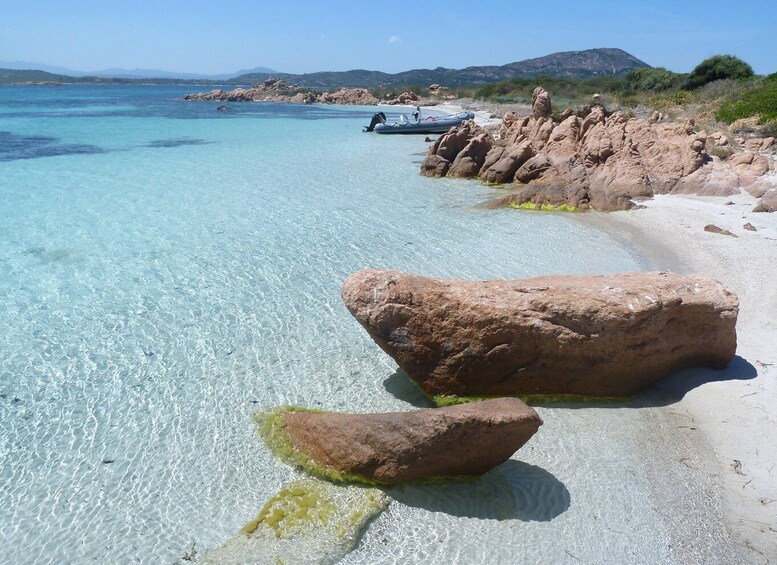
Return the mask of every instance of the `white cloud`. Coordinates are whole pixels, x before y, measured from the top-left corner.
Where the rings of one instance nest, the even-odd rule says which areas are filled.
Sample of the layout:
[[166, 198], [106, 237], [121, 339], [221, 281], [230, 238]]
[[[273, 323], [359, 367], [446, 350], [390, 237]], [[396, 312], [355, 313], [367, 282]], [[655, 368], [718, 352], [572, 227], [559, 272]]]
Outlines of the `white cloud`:
[[401, 39], [397, 36], [391, 36], [388, 41], [390, 42], [388, 43], [400, 43], [401, 41]]

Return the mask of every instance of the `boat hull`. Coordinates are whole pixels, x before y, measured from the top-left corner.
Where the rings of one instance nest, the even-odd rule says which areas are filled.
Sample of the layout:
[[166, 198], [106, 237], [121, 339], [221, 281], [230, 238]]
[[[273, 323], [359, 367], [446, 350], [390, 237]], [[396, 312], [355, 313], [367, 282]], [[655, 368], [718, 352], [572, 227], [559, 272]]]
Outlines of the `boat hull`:
[[375, 132], [381, 134], [415, 134], [444, 133], [448, 131], [451, 127], [458, 126], [464, 121], [470, 119], [474, 119], [474, 113], [470, 112], [462, 112], [453, 116], [449, 116], [438, 118], [429, 118], [416, 122], [397, 122], [377, 124], [374, 128]]

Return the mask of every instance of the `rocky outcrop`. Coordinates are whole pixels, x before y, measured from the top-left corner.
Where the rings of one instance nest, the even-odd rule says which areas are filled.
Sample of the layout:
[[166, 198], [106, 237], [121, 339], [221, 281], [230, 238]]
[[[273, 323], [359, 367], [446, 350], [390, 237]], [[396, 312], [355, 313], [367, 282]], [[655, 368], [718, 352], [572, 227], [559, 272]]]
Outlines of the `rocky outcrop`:
[[[608, 113], [600, 104], [593, 104], [582, 117], [566, 111], [557, 122], [551, 118], [551, 99], [545, 90], [538, 88], [533, 93], [532, 115], [521, 118], [512, 113], [506, 114], [497, 138], [489, 140], [491, 146], [478, 172], [474, 172], [476, 162], [468, 161], [462, 175], [457, 168], [430, 166], [441, 157], [452, 164], [459, 155], [441, 154], [432, 147], [423, 166], [424, 174], [478, 177], [485, 183], [512, 184], [514, 191], [505, 200], [506, 204], [531, 207], [562, 207], [569, 209], [621, 210], [635, 207], [637, 199], [673, 193], [725, 196], [740, 193], [740, 186], [758, 198], [775, 184], [762, 179], [774, 166], [762, 153], [773, 145], [772, 138], [742, 141], [747, 149], [724, 161], [707, 153], [708, 135], [703, 131], [697, 131], [692, 119], [681, 124], [666, 122], [661, 114], [655, 113], [648, 119], [629, 118], [622, 112]], [[440, 146], [449, 145], [447, 137], [456, 137], [455, 147], [461, 152], [480, 131], [456, 129], [440, 137]], [[728, 147], [729, 140], [720, 134], [710, 136], [709, 144]]]
[[419, 98], [414, 92], [406, 91], [396, 96], [392, 96], [384, 102], [384, 104], [391, 105], [408, 105], [419, 102]]
[[532, 98], [532, 114], [535, 119], [546, 118], [550, 115], [551, 109], [551, 100], [549, 94], [542, 87], [538, 87], [533, 91]]
[[343, 88], [333, 93], [323, 93], [317, 98], [317, 103], [349, 105], [374, 105], [378, 103], [378, 99], [371, 94], [367, 89], [359, 88]]
[[[280, 409], [260, 416], [260, 432], [274, 452], [293, 464], [300, 464], [299, 456], [310, 461], [305, 469], [330, 479], [350, 481], [363, 479], [367, 481], [388, 484], [444, 477], [479, 475], [507, 460], [536, 433], [542, 421], [535, 411], [516, 398], [501, 398], [438, 409], [421, 409], [398, 413], [353, 414], [313, 412], [292, 408]], [[279, 433], [283, 436], [284, 447], [279, 450]]]
[[704, 276], [685, 277], [670, 273], [630, 273], [608, 276], [551, 276], [515, 281], [469, 281], [434, 279], [394, 271], [364, 270], [348, 277], [341, 292], [346, 306], [377, 344], [430, 395], [477, 396], [570, 394], [603, 397], [628, 396], [671, 373], [692, 366], [724, 368], [736, 351], [737, 296], [717, 282]]
[[263, 83], [254, 85], [250, 88], [239, 88], [229, 91], [217, 89], [204, 93], [197, 93], [184, 96], [184, 100], [191, 101], [221, 101], [244, 102], [258, 101], [287, 103], [310, 104], [375, 105], [379, 101], [368, 90], [359, 88], [350, 89], [344, 88], [332, 93], [325, 93], [317, 95], [311, 92], [294, 92], [299, 90], [299, 86], [291, 86], [279, 79], [269, 79]]
[[483, 165], [486, 157], [491, 148], [492, 144], [490, 136], [486, 133], [480, 133], [472, 138], [462, 150], [458, 154], [449, 168], [448, 175], [452, 177], [460, 177], [464, 178], [476, 176]]
[[229, 91], [225, 91], [221, 89], [215, 89], [206, 93], [197, 93], [184, 96], [184, 100], [191, 101], [224, 101], [241, 102], [248, 101], [265, 100], [276, 97], [283, 98], [285, 102], [289, 97], [285, 95], [291, 90], [297, 89], [299, 87], [287, 85], [282, 79], [268, 79], [262, 83], [254, 85], [248, 89], [244, 88], [239, 88]]
[[183, 100], [192, 101], [253, 101], [253, 96], [248, 89], [238, 88], [231, 91], [225, 91], [222, 89], [215, 89], [208, 92], [185, 95]]
[[421, 173], [426, 176], [441, 176], [474, 177], [481, 170], [492, 147], [493, 139], [490, 134], [470, 120], [465, 120], [460, 126], [451, 128], [449, 132], [439, 137], [430, 149], [427, 157], [422, 164]]

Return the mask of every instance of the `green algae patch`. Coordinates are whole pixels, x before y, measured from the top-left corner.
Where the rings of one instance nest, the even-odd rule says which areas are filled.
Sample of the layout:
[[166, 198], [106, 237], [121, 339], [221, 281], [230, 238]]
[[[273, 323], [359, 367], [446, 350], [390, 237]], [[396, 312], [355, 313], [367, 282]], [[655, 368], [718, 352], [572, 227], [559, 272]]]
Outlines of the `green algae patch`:
[[[582, 395], [562, 394], [535, 394], [531, 395], [514, 395], [529, 406], [560, 404], [624, 404], [632, 401], [634, 397], [598, 397]], [[436, 407], [442, 407], [486, 400], [498, 397], [474, 396], [433, 395], [429, 397]], [[502, 396], [511, 396], [509, 395], [499, 395]]]
[[283, 489], [269, 501], [254, 520], [246, 525], [241, 531], [248, 534], [254, 533], [262, 524], [271, 529], [278, 538], [290, 539], [299, 532], [303, 532], [312, 527], [326, 527], [337, 509], [331, 498], [327, 497], [320, 485], [313, 481], [299, 481]]
[[476, 396], [433, 395], [434, 396], [429, 396], [430, 399], [436, 407], [444, 407], [451, 406], [473, 402], [488, 400], [496, 397]]
[[566, 204], [562, 204], [555, 206], [548, 204], [536, 204], [532, 202], [526, 202], [519, 204], [511, 202], [506, 206], [514, 209], [551, 212], [580, 212], [579, 208]]
[[362, 531], [368, 523], [388, 506], [390, 499], [379, 489], [357, 486], [342, 486], [314, 479], [304, 479], [286, 485], [266, 503], [255, 519], [244, 526], [240, 532], [205, 558], [204, 563], [307, 563], [336, 562], [353, 549]]
[[283, 406], [268, 411], [256, 413], [253, 417], [258, 426], [258, 433], [270, 451], [284, 463], [302, 470], [311, 475], [336, 483], [353, 483], [374, 486], [383, 484], [359, 474], [343, 472], [328, 466], [321, 465], [308, 456], [296, 449], [286, 431], [287, 423], [283, 415], [292, 412], [303, 412], [322, 413], [323, 411], [291, 406]]

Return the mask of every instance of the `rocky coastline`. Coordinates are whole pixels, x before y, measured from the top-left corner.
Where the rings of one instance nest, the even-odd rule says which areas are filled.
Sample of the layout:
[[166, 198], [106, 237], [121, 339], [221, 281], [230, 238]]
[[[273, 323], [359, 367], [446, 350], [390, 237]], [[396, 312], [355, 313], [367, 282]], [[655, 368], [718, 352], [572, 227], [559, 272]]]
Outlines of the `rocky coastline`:
[[592, 210], [603, 211], [626, 210], [636, 207], [639, 201], [660, 194], [688, 194], [726, 196], [737, 195], [742, 187], [758, 201], [757, 211], [774, 211], [777, 195], [774, 178], [774, 138], [729, 139], [726, 135], [697, 130], [693, 120], [673, 124], [657, 111], [648, 118], [631, 117], [622, 111], [608, 112], [597, 100], [577, 113], [570, 109], [554, 116], [549, 94], [540, 87], [534, 90], [531, 115], [520, 117], [512, 112], [505, 114], [499, 131], [494, 134], [470, 121], [440, 137], [430, 149], [421, 167], [424, 176], [475, 178], [489, 184], [510, 186], [511, 192], [501, 204], [518, 207], [551, 210]]
[[238, 88], [231, 90], [215, 89], [210, 91], [190, 94], [183, 97], [185, 101], [206, 102], [214, 101], [225, 102], [267, 102], [297, 104], [372, 105], [382, 104], [389, 105], [405, 105], [419, 103], [419, 98], [414, 92], [403, 92], [399, 94], [394, 94], [381, 101], [364, 88], [342, 88], [333, 92], [315, 93], [309, 90], [305, 91], [296, 85], [289, 85], [280, 79], [268, 79], [262, 83], [253, 85], [248, 88]]

